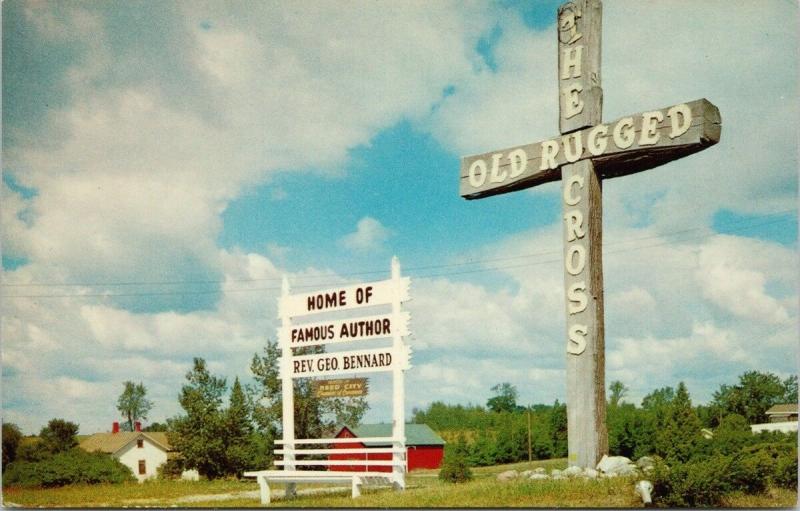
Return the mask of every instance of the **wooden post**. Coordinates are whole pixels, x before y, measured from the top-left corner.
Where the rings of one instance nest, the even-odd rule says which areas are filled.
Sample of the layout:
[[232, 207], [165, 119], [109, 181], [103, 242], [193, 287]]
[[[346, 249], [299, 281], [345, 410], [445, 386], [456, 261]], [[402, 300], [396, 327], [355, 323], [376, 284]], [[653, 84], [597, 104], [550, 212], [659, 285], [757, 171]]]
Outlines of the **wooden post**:
[[[608, 448], [605, 411], [602, 251], [602, 182], [591, 160], [582, 160], [562, 166], [562, 187], [565, 252], [565, 265], [567, 364], [568, 464], [593, 468]], [[602, 122], [602, 90], [600, 84], [601, 6], [599, 0], [577, 0], [561, 5], [558, 14], [558, 55], [560, 94], [560, 127], [565, 155], [571, 147], [573, 155], [582, 153], [582, 140], [568, 133]]]
[[532, 435], [531, 426], [531, 417], [530, 406], [527, 411], [527, 424], [528, 428], [527, 430], [528, 436], [527, 441], [528, 439], [528, 461], [531, 462], [532, 460], [532, 450], [531, 433]]
[[[404, 461], [403, 465], [394, 464], [392, 467], [395, 489], [405, 489], [405, 474], [407, 462], [405, 436], [405, 410], [404, 387], [404, 369], [398, 364], [392, 372], [393, 376], [393, 426], [392, 430], [393, 446], [397, 451], [401, 449], [404, 453], [392, 452], [392, 460], [397, 463]], [[394, 256], [391, 262], [391, 277], [395, 284], [394, 288], [399, 290], [401, 275], [399, 260]], [[393, 337], [393, 348], [397, 354], [403, 348], [402, 336], [395, 330]], [[396, 296], [392, 302], [392, 314], [398, 318], [401, 311], [400, 297]]]
[[[289, 342], [283, 341], [281, 345], [282, 355], [280, 361], [280, 370], [282, 378], [281, 388], [282, 392], [282, 430], [284, 455], [283, 459], [287, 462], [283, 469], [287, 471], [296, 469], [293, 463], [295, 459], [294, 450], [295, 430], [294, 411], [294, 398], [293, 381], [291, 373], [291, 367], [292, 349]], [[281, 310], [281, 320], [283, 328], [290, 328], [291, 319], [287, 310]], [[290, 294], [288, 279], [284, 276], [282, 280], [282, 296], [285, 300]], [[296, 483], [286, 483], [286, 498], [296, 496]]]

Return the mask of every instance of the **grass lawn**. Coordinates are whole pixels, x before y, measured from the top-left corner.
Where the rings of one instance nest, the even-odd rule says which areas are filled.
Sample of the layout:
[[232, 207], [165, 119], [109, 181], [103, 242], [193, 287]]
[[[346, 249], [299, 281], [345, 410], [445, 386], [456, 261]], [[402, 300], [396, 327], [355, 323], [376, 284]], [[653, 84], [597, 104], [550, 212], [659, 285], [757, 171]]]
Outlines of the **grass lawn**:
[[[397, 507], [405, 508], [418, 507], [596, 507], [615, 508], [642, 507], [641, 500], [632, 492], [635, 480], [623, 478], [592, 480], [523, 480], [497, 482], [495, 475], [509, 469], [523, 470], [539, 467], [564, 469], [567, 460], [561, 459], [472, 469], [475, 477], [471, 482], [456, 485], [440, 483], [437, 470], [420, 470], [408, 475], [406, 492], [396, 492], [389, 489], [365, 489], [360, 498], [351, 499], [349, 487], [333, 493], [305, 495], [289, 500], [273, 497], [272, 507], [363, 507], [374, 508]], [[260, 507], [257, 484], [251, 480], [246, 481], [154, 482], [139, 484], [76, 486], [53, 489], [4, 489], [4, 500], [28, 507], [167, 507], [171, 506], [215, 508], [226, 507]], [[797, 502], [797, 492], [775, 489], [764, 495], [733, 495], [727, 502], [728, 507], [763, 508], [768, 507], [794, 507]], [[313, 487], [309, 485], [298, 485], [299, 491]], [[282, 485], [270, 485], [275, 489], [282, 489]]]

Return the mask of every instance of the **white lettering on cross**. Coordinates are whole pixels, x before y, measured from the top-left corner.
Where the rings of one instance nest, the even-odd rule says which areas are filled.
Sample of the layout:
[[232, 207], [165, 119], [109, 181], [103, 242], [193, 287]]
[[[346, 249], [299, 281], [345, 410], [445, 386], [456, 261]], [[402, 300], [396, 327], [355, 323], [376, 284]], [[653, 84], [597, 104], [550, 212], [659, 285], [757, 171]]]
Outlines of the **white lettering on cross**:
[[577, 46], [565, 48], [562, 52], [562, 66], [560, 78], [564, 80], [572, 78], [579, 78], [581, 75], [581, 64], [582, 54], [584, 46], [582, 44]]
[[564, 117], [568, 119], [577, 115], [583, 111], [584, 103], [580, 96], [580, 94], [584, 88], [578, 83], [573, 83], [561, 89], [562, 91], [564, 106]]

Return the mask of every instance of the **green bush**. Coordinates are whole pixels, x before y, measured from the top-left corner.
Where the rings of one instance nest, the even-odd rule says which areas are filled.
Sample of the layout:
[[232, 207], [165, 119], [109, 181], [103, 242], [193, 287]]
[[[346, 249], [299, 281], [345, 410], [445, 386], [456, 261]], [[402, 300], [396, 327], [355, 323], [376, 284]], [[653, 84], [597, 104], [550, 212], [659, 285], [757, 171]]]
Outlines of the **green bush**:
[[111, 483], [121, 483], [127, 481], [136, 481], [130, 469], [111, 456], [101, 453], [89, 453], [77, 448], [73, 448], [37, 462], [17, 461], [9, 465], [4, 474], [4, 484], [33, 487], [54, 487], [77, 483], [93, 484], [106, 482]]
[[720, 506], [725, 495], [731, 490], [727, 478], [731, 463], [731, 458], [718, 455], [705, 460], [686, 463], [675, 463], [668, 467], [662, 460], [657, 460], [652, 476], [654, 500], [657, 505], [664, 507], [701, 507]]
[[459, 453], [448, 456], [446, 456], [438, 476], [440, 480], [451, 483], [459, 483], [468, 481], [472, 479], [473, 475], [467, 463], [466, 457]]
[[798, 485], [798, 461], [796, 449], [793, 455], [781, 456], [775, 463], [773, 475], [773, 483], [777, 486], [797, 491]]
[[184, 460], [179, 457], [171, 457], [167, 459], [168, 460], [157, 468], [157, 478], [168, 480], [175, 479], [180, 479], [181, 476], [184, 470]]

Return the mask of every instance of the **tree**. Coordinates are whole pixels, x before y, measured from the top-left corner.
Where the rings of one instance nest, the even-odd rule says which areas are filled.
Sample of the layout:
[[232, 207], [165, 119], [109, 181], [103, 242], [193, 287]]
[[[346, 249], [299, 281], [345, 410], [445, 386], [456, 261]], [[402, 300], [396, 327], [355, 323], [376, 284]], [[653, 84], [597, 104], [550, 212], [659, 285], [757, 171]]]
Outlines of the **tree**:
[[[319, 398], [314, 395], [312, 378], [293, 379], [295, 427], [295, 438], [316, 438], [335, 433], [335, 427], [344, 425], [350, 427], [357, 426], [369, 407], [365, 398]], [[281, 380], [279, 376], [280, 349], [276, 342], [268, 341], [262, 355], [254, 354], [251, 364], [251, 369], [257, 384], [249, 389], [250, 398], [253, 405], [253, 416], [258, 429], [271, 440], [277, 437], [282, 428], [282, 403]], [[313, 346], [298, 349], [295, 355], [303, 355], [324, 353], [324, 346]]]
[[210, 374], [203, 358], [193, 358], [193, 368], [185, 375], [189, 383], [182, 386], [178, 401], [187, 414], [169, 420], [168, 438], [172, 446], [182, 454], [186, 468], [195, 468], [203, 475], [211, 479], [224, 475], [226, 471], [225, 421], [222, 409], [222, 397], [226, 387], [226, 380]]
[[713, 395], [712, 406], [717, 409], [719, 417], [729, 414], [737, 414], [743, 416], [750, 424], [765, 422], [766, 418], [765, 411], [776, 404], [797, 402], [798, 381], [796, 375], [791, 376], [782, 381], [776, 374], [754, 371], [749, 371], [740, 375], [738, 385], [723, 385]]
[[516, 401], [518, 397], [518, 392], [515, 386], [507, 382], [505, 382], [493, 386], [491, 389], [496, 395], [487, 401], [487, 406], [491, 411], [498, 412], [506, 411], [507, 412], [514, 412], [517, 408]]
[[65, 451], [77, 446], [78, 442], [76, 436], [80, 427], [76, 424], [62, 419], [53, 419], [48, 422], [46, 427], [42, 428], [39, 435], [42, 449], [47, 453], [54, 454]]
[[143, 431], [150, 432], [166, 432], [168, 429], [166, 424], [161, 423], [157, 422], [152, 422], [154, 423], [151, 423], [143, 429]]
[[4, 470], [7, 465], [15, 460], [18, 448], [22, 438], [22, 434], [19, 428], [14, 423], [4, 422], [2, 425], [2, 466]]
[[557, 458], [560, 457], [566, 457], [568, 453], [568, 421], [566, 404], [561, 404], [556, 400], [551, 411], [550, 418], [550, 432], [552, 443], [552, 456]]
[[124, 389], [117, 402], [117, 408], [127, 421], [129, 431], [133, 431], [135, 422], [141, 419], [146, 419], [149, 412], [152, 407], [152, 402], [146, 398], [146, 389], [141, 381], [138, 385], [130, 381], [123, 382]]
[[701, 439], [700, 423], [692, 406], [688, 391], [684, 383], [680, 382], [674, 398], [670, 404], [663, 427], [657, 431], [655, 444], [656, 452], [668, 461], [672, 461], [685, 462], [690, 459]]
[[609, 386], [609, 390], [610, 394], [609, 399], [609, 405], [612, 407], [616, 407], [620, 404], [627, 393], [629, 389], [619, 380], [614, 380]]
[[225, 413], [225, 449], [227, 457], [226, 472], [235, 474], [237, 477], [241, 477], [242, 472], [251, 467], [253, 460], [253, 450], [251, 446], [253, 427], [250, 416], [250, 412], [245, 394], [237, 376], [234, 382], [230, 396], [229, 406]]

